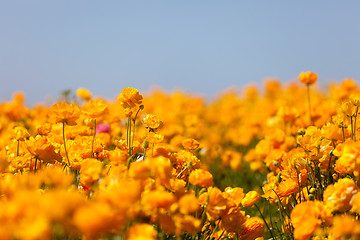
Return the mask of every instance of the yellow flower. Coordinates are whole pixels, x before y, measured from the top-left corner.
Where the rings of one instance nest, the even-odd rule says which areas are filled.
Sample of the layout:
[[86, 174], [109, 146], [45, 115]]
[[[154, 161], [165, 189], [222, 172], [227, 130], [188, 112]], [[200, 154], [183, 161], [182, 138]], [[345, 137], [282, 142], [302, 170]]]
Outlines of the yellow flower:
[[191, 172], [189, 178], [189, 182], [194, 185], [197, 185], [203, 187], [209, 187], [213, 185], [213, 177], [211, 173], [209, 171], [201, 169], [195, 169], [195, 170]]
[[351, 209], [350, 201], [360, 189], [357, 186], [354, 181], [348, 178], [342, 178], [344, 179], [339, 179], [339, 181], [333, 185], [329, 185], [325, 190], [323, 196], [325, 205], [331, 209], [331, 211], [338, 211], [343, 212]]
[[350, 202], [352, 207], [351, 210], [351, 212], [354, 212], [359, 214], [360, 212], [360, 192], [356, 193]]
[[172, 204], [176, 202], [176, 200], [175, 196], [171, 193], [164, 190], [152, 190], [154, 191], [144, 192], [142, 197], [142, 201], [146, 207], [147, 206], [149, 209], [153, 209], [160, 208], [169, 209]]
[[104, 114], [106, 114], [108, 111], [108, 106], [104, 101], [100, 99], [95, 99], [97, 100], [91, 100], [84, 105], [81, 110], [82, 110], [83, 113], [87, 115], [91, 118], [97, 118]]
[[157, 239], [157, 232], [152, 225], [144, 223], [136, 223], [129, 228], [127, 235], [128, 235], [127, 238], [129, 240], [153, 240]]
[[312, 72], [302, 72], [301, 74], [300, 72], [299, 78], [300, 82], [301, 82], [307, 85], [308, 86], [312, 85], [316, 82], [318, 78], [317, 74], [316, 74]]
[[333, 222], [333, 227], [332, 227], [330, 236], [333, 237], [330, 239], [345, 239], [341, 237], [347, 236], [345, 237], [348, 239], [359, 239], [360, 237], [360, 224], [357, 219], [349, 215], [339, 215], [334, 217]]
[[30, 135], [28, 131], [23, 127], [15, 127], [14, 130], [13, 129], [15, 135], [15, 139], [19, 141], [23, 141], [29, 137]]
[[91, 187], [93, 183], [99, 180], [102, 175], [103, 167], [101, 162], [96, 159], [91, 158], [87, 158], [81, 163], [80, 174], [80, 183], [87, 187]]
[[257, 217], [252, 217], [250, 218], [249, 218], [243, 223], [242, 228], [243, 228], [240, 232], [241, 239], [254, 240], [258, 238], [263, 236], [265, 227], [265, 223], [264, 222], [261, 218]]
[[234, 171], [240, 170], [242, 166], [242, 161], [243, 157], [242, 154], [237, 151], [231, 150], [225, 150], [221, 156], [222, 163], [226, 166], [230, 166]]
[[160, 143], [164, 140], [164, 136], [160, 134], [158, 134], [154, 132], [150, 132], [146, 137], [146, 139], [149, 143], [153, 144]]
[[245, 196], [243, 189], [238, 187], [233, 188], [231, 187], [226, 187], [224, 191], [224, 195], [229, 199], [231, 199], [235, 202], [238, 207]]
[[10, 167], [14, 168], [15, 169], [19, 169], [17, 170], [23, 169], [29, 167], [30, 163], [30, 161], [28, 157], [22, 156], [19, 156], [12, 158], [10, 162]]
[[54, 164], [55, 162], [56, 161], [61, 162], [62, 158], [59, 152], [59, 149], [45, 137], [40, 135], [39, 135], [34, 138], [32, 137], [27, 141], [26, 142], [28, 151], [35, 157], [45, 162]]
[[116, 216], [115, 212], [108, 204], [102, 203], [97, 203], [93, 202], [93, 203], [79, 207], [75, 213], [73, 219], [75, 225], [86, 237], [86, 239], [100, 239], [100, 237], [106, 233], [111, 231], [115, 227], [116, 221]]
[[321, 224], [320, 214], [320, 210], [315, 202], [311, 201], [309, 202], [303, 202], [299, 204], [297, 204], [291, 213], [291, 222], [294, 228], [294, 235], [295, 239], [304, 240], [306, 240], [310, 238]]
[[89, 90], [83, 88], [79, 88], [76, 93], [80, 98], [86, 101], [89, 101], [91, 99], [91, 95], [90, 91], [87, 91]]
[[40, 124], [36, 125], [36, 132], [41, 135], [46, 135], [51, 132], [52, 126], [52, 124], [50, 123], [42, 123], [44, 124]]
[[162, 124], [162, 122], [159, 117], [156, 116], [152, 114], [147, 114], [145, 118], [142, 121], [146, 127], [150, 128], [152, 130], [159, 128]]
[[277, 187], [276, 192], [279, 197], [285, 197], [290, 195], [299, 191], [299, 188], [297, 179], [291, 178], [284, 180], [280, 182], [279, 186]]
[[358, 95], [353, 94], [351, 95], [350, 96], [350, 102], [356, 106], [356, 107], [360, 107], [360, 96]]
[[142, 103], [142, 99], [143, 99], [142, 95], [140, 95], [138, 90], [134, 88], [127, 87], [122, 90], [121, 94], [119, 94], [118, 98], [120, 101], [121, 105], [125, 108], [133, 108], [137, 105]]
[[195, 234], [196, 232], [200, 230], [201, 220], [189, 215], [176, 214], [174, 217], [175, 226], [176, 228], [176, 235], [180, 237], [181, 233], [186, 232], [191, 235]]
[[178, 202], [180, 210], [181, 213], [186, 214], [191, 214], [197, 211], [200, 207], [199, 201], [195, 196], [194, 194], [186, 194], [180, 198]]
[[252, 191], [248, 192], [242, 200], [241, 203], [244, 207], [250, 207], [257, 203], [260, 199], [260, 195], [255, 191]]
[[349, 101], [347, 102], [345, 102], [341, 104], [340, 108], [341, 112], [347, 116], [348, 117], [354, 116], [356, 113], [356, 106], [352, 103]]
[[[226, 214], [227, 203], [229, 202], [223, 195], [219, 188], [214, 187], [210, 187], [207, 193], [204, 193], [199, 196], [199, 200], [201, 204], [205, 205], [207, 204], [206, 211], [206, 213], [207, 217], [211, 220], [215, 220], [222, 216], [222, 215]], [[207, 203], [207, 199], [208, 199], [208, 203]]]
[[199, 142], [194, 139], [190, 138], [188, 138], [182, 141], [182, 143], [183, 147], [188, 150], [194, 150], [198, 148], [200, 144]]
[[80, 114], [80, 109], [74, 104], [70, 104], [62, 102], [54, 104], [51, 108], [50, 108], [49, 114], [49, 119], [54, 123], [63, 122], [71, 126], [76, 125], [76, 120], [79, 118]]

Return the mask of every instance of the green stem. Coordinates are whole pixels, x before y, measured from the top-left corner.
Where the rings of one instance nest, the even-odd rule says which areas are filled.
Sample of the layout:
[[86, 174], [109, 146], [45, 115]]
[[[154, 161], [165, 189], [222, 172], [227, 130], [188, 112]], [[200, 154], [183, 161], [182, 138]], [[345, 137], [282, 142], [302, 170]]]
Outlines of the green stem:
[[209, 239], [211, 240], [212, 239], [214, 234], [216, 233], [219, 228], [219, 224], [221, 220], [219, 219], [217, 224], [216, 224], [214, 229], [211, 234]]
[[345, 127], [341, 126], [342, 132], [343, 142], [345, 142], [345, 137], [344, 128]]
[[19, 156], [19, 149], [20, 145], [19, 147], [20, 143], [20, 140], [17, 140], [17, 156]]
[[210, 196], [208, 192], [206, 200], [206, 205], [203, 210], [201, 217], [201, 222], [200, 226], [201, 226], [200, 228], [201, 230], [205, 222], [206, 213], [209, 202], [209, 201]]
[[356, 107], [356, 110], [354, 118], [354, 141], [356, 141], [356, 121], [358, 112], [358, 108], [360, 107]]
[[65, 152], [66, 157], [70, 171], [72, 170], [68, 155], [66, 145], [65, 129], [65, 121], [61, 122], [63, 123], [63, 140]]
[[129, 147], [129, 134], [130, 120], [131, 116], [128, 117], [127, 126], [126, 141], [127, 146]]
[[313, 121], [311, 112], [311, 108], [310, 95], [310, 87], [311, 86], [307, 85], [307, 92], [308, 106], [309, 115], [311, 124], [313, 124]]
[[96, 133], [96, 117], [94, 120], [93, 138], [92, 140], [91, 151], [91, 158], [95, 157], [94, 156], [93, 148], [94, 146], [94, 141]]
[[130, 153], [129, 155], [131, 156], [133, 151], [133, 147], [135, 132], [135, 128], [136, 124], [135, 126], [136, 119], [138, 114], [141, 109], [140, 106], [135, 115], [135, 117], [133, 121], [132, 120], [133, 124], [133, 132], [131, 138], [132, 136], [132, 141], [129, 148]]
[[129, 131], [128, 129], [129, 133], [128, 140], [129, 156], [133, 155], [131, 153], [131, 145], [132, 147], [131, 138], [132, 127], [131, 118], [131, 114], [128, 119], [128, 127]]
[[261, 211], [257, 205], [258, 204], [254, 204], [261, 216], [261, 217], [263, 220], [266, 226], [272, 237], [272, 239], [276, 240], [274, 239], [276, 239], [273, 234], [268, 224], [267, 223], [265, 218]]
[[177, 178], [179, 178], [191, 165], [191, 161], [186, 165], [188, 166], [185, 166], [182, 170], [176, 177]]
[[36, 173], [37, 169], [37, 162], [38, 158], [36, 156], [35, 159], [35, 164], [34, 169], [34, 173]]
[[354, 140], [354, 134], [353, 121], [353, 116], [350, 116], [351, 124], [351, 139]]
[[154, 145], [156, 144], [152, 143], [152, 156], [153, 158], [154, 149]]

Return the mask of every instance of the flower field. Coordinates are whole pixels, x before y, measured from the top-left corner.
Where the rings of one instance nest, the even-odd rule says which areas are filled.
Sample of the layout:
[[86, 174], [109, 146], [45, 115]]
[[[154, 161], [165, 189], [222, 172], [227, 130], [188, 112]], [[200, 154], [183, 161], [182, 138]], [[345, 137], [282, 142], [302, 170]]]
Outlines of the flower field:
[[157, 90], [147, 96], [143, 95], [135, 88], [123, 88], [116, 100], [95, 99], [87, 89], [78, 89], [76, 97], [64, 99], [51, 106], [25, 107], [23, 94], [15, 94], [11, 102], [0, 103], [0, 239], [191, 239], [195, 240], [226, 239], [360, 239], [360, 141], [359, 122], [360, 90], [353, 79], [347, 79], [322, 91], [316, 89], [317, 74], [310, 72], [299, 74], [299, 82], [283, 86], [276, 80], [268, 80], [262, 88], [247, 87], [243, 95], [229, 91], [208, 102], [202, 98], [179, 92], [170, 94]]

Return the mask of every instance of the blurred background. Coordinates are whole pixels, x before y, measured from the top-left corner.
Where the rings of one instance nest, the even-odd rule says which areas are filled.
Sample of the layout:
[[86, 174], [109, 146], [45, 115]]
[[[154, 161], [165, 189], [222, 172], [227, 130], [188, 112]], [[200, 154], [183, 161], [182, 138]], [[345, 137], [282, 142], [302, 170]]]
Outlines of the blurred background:
[[310, 1], [244, 1], [230, 0], [182, 1], [138, 0], [120, 1], [116, 0], [100, 1], [78, 0], [74, 1], [20, 0], [0, 1], [0, 101], [10, 101], [14, 91], [23, 91], [26, 95], [26, 104], [31, 105], [41, 102], [51, 102], [56, 100], [61, 92], [69, 89], [75, 92], [80, 87], [88, 88], [95, 96], [103, 96], [110, 99], [116, 98], [124, 87], [134, 87], [139, 89], [141, 94], [147, 94], [155, 85], [169, 92], [178, 89], [210, 99], [223, 90], [236, 86], [241, 90], [245, 86], [254, 83], [261, 87], [265, 78], [276, 78], [285, 84], [297, 79], [300, 72], [313, 71], [319, 75], [318, 88], [325, 88], [329, 82], [340, 82], [345, 78], [360, 79], [360, 1], [341, 1], [326, 0]]

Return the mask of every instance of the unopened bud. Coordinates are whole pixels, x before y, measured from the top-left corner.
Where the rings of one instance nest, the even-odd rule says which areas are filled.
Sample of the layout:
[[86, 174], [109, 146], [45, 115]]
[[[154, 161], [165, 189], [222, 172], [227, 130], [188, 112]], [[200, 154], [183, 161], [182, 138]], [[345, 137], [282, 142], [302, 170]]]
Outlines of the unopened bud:
[[280, 183], [282, 179], [281, 176], [281, 172], [279, 172], [277, 176], [277, 182]]
[[143, 143], [143, 148], [146, 149], [149, 147], [149, 142], [145, 139]]
[[312, 194], [309, 194], [308, 197], [309, 200], [314, 200], [315, 198], [316, 197]]

